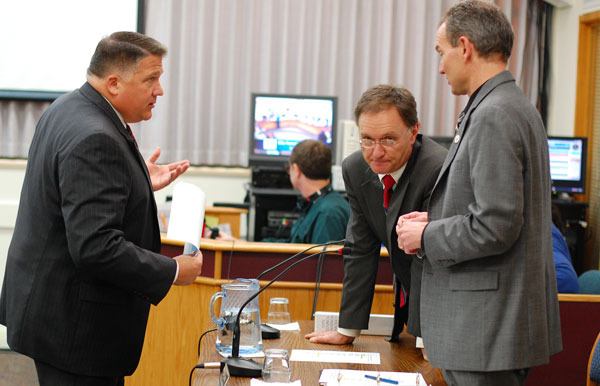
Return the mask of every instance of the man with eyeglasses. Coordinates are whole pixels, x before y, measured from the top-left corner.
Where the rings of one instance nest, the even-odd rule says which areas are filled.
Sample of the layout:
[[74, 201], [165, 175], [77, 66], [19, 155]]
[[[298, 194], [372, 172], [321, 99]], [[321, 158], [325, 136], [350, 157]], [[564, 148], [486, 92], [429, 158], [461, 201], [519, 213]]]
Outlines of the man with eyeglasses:
[[398, 248], [395, 227], [399, 215], [426, 208], [430, 194], [447, 153], [446, 149], [432, 140], [419, 134], [420, 125], [417, 114], [415, 99], [407, 89], [388, 85], [378, 85], [363, 93], [355, 108], [355, 119], [359, 127], [361, 150], [350, 155], [343, 162], [343, 175], [351, 212], [346, 238], [352, 253], [344, 258], [345, 274], [338, 330], [308, 334], [306, 338], [315, 343], [349, 344], [360, 334], [360, 330], [368, 328], [369, 315], [373, 298], [381, 244], [385, 245], [389, 252], [395, 279], [395, 317], [391, 340], [396, 341], [407, 319], [406, 307], [400, 308], [407, 298], [409, 303], [408, 329], [414, 336], [420, 336], [419, 309], [420, 279], [422, 264]]

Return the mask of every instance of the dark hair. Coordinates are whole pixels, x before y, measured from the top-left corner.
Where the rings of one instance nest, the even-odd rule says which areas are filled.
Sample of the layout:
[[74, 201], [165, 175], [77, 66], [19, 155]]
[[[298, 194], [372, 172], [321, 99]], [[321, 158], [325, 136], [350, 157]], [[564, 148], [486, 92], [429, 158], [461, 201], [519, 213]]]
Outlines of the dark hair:
[[164, 57], [167, 51], [163, 45], [154, 39], [145, 35], [135, 32], [122, 31], [113, 33], [109, 36], [102, 39], [98, 44], [92, 57], [87, 71], [88, 75], [94, 75], [100, 77], [104, 77], [114, 70], [126, 71], [132, 68], [142, 59], [150, 55]]
[[449, 42], [453, 47], [457, 46], [458, 40], [461, 36], [465, 36], [473, 43], [477, 51], [482, 57], [486, 58], [493, 54], [500, 54], [505, 63], [510, 58], [514, 36], [510, 22], [500, 8], [493, 4], [476, 0], [469, 0], [458, 3], [450, 8], [440, 23], [440, 25], [445, 23], [446, 35]]
[[377, 113], [391, 107], [395, 107], [405, 124], [410, 128], [418, 124], [417, 106], [414, 98], [411, 92], [405, 88], [401, 87], [397, 87], [390, 85], [377, 85], [366, 90], [361, 96], [355, 108], [354, 114], [357, 125], [360, 115], [366, 112]]
[[290, 165], [296, 163], [304, 175], [308, 178], [314, 180], [329, 179], [331, 175], [332, 155], [330, 148], [321, 142], [316, 140], [309, 140], [300, 141], [293, 149], [289, 161]]

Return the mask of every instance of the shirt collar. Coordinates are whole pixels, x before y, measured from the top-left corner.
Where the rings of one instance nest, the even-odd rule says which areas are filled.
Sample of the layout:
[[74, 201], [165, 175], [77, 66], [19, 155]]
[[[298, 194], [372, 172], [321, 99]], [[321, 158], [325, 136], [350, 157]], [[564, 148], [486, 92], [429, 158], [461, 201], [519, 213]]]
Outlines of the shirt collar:
[[122, 116], [114, 107], [110, 102], [108, 99], [103, 96], [103, 97], [107, 102], [116, 114], [119, 119], [121, 122], [124, 128], [128, 127], [124, 120]]
[[406, 167], [406, 162], [401, 168], [393, 172], [384, 174], [378, 174], [378, 177], [380, 181], [382, 184], [383, 186], [383, 182], [382, 180], [384, 176], [388, 174], [392, 176], [396, 182], [394, 185], [394, 189], [395, 187], [402, 176], [404, 171]]

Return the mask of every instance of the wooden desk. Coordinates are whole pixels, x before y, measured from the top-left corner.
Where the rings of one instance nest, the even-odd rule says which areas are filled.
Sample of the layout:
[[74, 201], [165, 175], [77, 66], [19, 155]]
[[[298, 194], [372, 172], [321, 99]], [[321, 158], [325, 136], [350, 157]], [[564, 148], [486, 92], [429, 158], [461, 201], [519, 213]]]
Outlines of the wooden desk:
[[[309, 245], [222, 241], [202, 239], [201, 244], [204, 260], [201, 276], [190, 286], [173, 286], [158, 306], [151, 307], [141, 359], [136, 372], [125, 380], [126, 386], [188, 386], [188, 374], [197, 359], [197, 340], [204, 331], [215, 327], [208, 313], [208, 306], [211, 295], [220, 290], [221, 284], [230, 282], [229, 278], [244, 277], [256, 277], [257, 273], [304, 249]], [[315, 288], [314, 282], [316, 263], [313, 259], [300, 265], [298, 269], [290, 272], [259, 296], [259, 302], [262, 318], [266, 317], [270, 297], [286, 297], [290, 300], [289, 311], [294, 320], [310, 319]], [[317, 305], [319, 311], [338, 311], [341, 297], [343, 270], [340, 256], [334, 255], [326, 257]], [[393, 291], [391, 283], [391, 269], [389, 259], [386, 252], [381, 257], [377, 283], [371, 313], [393, 314]], [[163, 239], [162, 253], [169, 256], [182, 254], [182, 243]], [[261, 287], [267, 282], [261, 280]], [[273, 277], [266, 275], [265, 280]]]
[[[405, 333], [401, 334], [399, 343], [389, 343], [381, 336], [359, 336], [352, 345], [337, 346], [317, 344], [313, 344], [304, 339], [304, 335], [312, 330], [313, 323], [308, 321], [302, 321], [300, 332], [293, 332], [283, 331], [281, 339], [263, 341], [266, 348], [285, 348], [289, 350], [296, 349], [328, 350], [343, 351], [372, 352], [379, 352], [381, 357], [381, 365], [373, 365], [305, 362], [291, 362], [292, 370], [292, 380], [301, 379], [303, 386], [309, 386], [316, 385], [322, 369], [331, 368], [365, 370], [420, 372], [428, 383], [434, 386], [446, 386], [441, 373], [438, 369], [433, 368], [429, 362], [424, 360], [419, 350], [415, 348], [415, 338]], [[215, 351], [216, 331], [206, 335], [202, 342], [199, 358], [199, 362], [219, 361], [223, 359]], [[197, 386], [218, 385], [219, 369], [196, 369], [193, 374], [192, 385]], [[228, 386], [250, 385], [250, 378], [232, 378], [228, 381]], [[262, 362], [262, 358], [256, 361]]]

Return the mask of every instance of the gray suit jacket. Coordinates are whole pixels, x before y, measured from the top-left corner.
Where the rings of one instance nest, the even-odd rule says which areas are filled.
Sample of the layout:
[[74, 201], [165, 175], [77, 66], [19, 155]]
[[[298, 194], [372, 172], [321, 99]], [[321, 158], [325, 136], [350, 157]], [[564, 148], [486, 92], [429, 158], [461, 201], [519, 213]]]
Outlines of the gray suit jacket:
[[425, 253], [421, 298], [421, 314], [423, 339], [433, 365], [445, 369], [471, 371], [492, 371], [526, 368], [548, 362], [550, 355], [561, 350], [558, 305], [551, 239], [551, 190], [546, 133], [538, 113], [516, 85], [510, 73], [505, 71], [492, 78], [481, 87], [458, 129], [459, 142], [452, 145], [432, 194], [428, 208], [430, 221], [424, 232], [423, 240]]
[[137, 366], [142, 347], [150, 304], [159, 302], [169, 290], [175, 275], [176, 262], [157, 253], [161, 248], [154, 197], [144, 161], [112, 108], [99, 93], [86, 83], [80, 89], [58, 99], [46, 110], [37, 126], [30, 149], [13, 238], [8, 253], [6, 271], [0, 301], [0, 322], [8, 327], [8, 343], [12, 349], [71, 373], [95, 376], [121, 376], [131, 374]]
[[399, 215], [425, 209], [433, 186], [447, 152], [445, 148], [426, 137], [418, 135], [412, 153], [405, 170], [392, 195], [387, 215], [383, 207], [383, 188], [377, 174], [373, 173], [359, 150], [345, 159], [342, 166], [345, 185], [351, 208], [351, 213], [346, 236], [348, 246], [352, 248], [350, 255], [344, 257], [344, 278], [339, 327], [351, 329], [364, 329], [368, 327], [368, 321], [373, 298], [381, 245], [385, 244], [389, 252], [394, 273], [410, 296], [408, 328], [411, 333], [420, 336], [418, 310], [421, 269], [420, 261], [413, 265], [413, 257], [405, 254], [398, 248], [395, 227]]

